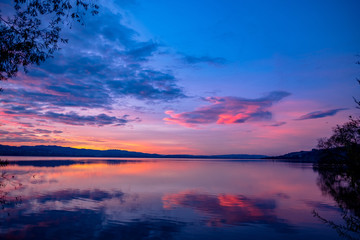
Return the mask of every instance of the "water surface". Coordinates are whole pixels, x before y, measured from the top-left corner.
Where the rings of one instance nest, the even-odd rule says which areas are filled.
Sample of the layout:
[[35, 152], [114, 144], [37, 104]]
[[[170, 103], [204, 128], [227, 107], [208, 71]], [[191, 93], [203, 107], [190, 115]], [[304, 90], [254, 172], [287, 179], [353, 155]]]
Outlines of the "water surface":
[[0, 239], [194, 239], [339, 239], [338, 233], [318, 217], [314, 215], [314, 211], [323, 219], [341, 223], [340, 210], [333, 198], [321, 192], [318, 182], [318, 173], [314, 172], [311, 164], [264, 161], [249, 161], [158, 159], [115, 159], [20, 157], [8, 157], [10, 165], [0, 168], [2, 175], [2, 184], [0, 192], [3, 208], [0, 212]]

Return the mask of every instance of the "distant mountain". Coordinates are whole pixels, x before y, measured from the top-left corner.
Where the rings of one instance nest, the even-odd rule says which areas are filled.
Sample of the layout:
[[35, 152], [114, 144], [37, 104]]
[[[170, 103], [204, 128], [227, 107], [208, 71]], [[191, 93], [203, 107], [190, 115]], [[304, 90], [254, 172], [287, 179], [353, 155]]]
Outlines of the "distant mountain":
[[161, 155], [167, 158], [194, 158], [211, 159], [262, 159], [267, 157], [269, 156], [263, 155], [257, 155], [239, 154], [230, 154], [226, 155]]
[[47, 146], [43, 145], [33, 146], [16, 146], [0, 145], [0, 156], [43, 156], [76, 157], [152, 157], [154, 158], [162, 156], [158, 154], [150, 154], [138, 152], [132, 152], [124, 150], [101, 150], [83, 149], [79, 149], [68, 147], [63, 147], [51, 145]]
[[299, 162], [316, 162], [319, 160], [323, 153], [323, 150], [312, 149], [311, 151], [305, 151], [293, 152], [278, 156], [266, 157], [264, 158], [266, 159], [270, 159], [285, 160], [290, 161], [288, 160]]
[[42, 145], [34, 146], [16, 146], [0, 145], [0, 156], [41, 156], [74, 157], [127, 157], [150, 158], [191, 158], [222, 159], [260, 159], [268, 156], [262, 155], [234, 154], [224, 155], [170, 155], [152, 154], [139, 152], [135, 152], [123, 150], [103, 150], [83, 149], [79, 149], [68, 147], [63, 147], [51, 145], [49, 146]]

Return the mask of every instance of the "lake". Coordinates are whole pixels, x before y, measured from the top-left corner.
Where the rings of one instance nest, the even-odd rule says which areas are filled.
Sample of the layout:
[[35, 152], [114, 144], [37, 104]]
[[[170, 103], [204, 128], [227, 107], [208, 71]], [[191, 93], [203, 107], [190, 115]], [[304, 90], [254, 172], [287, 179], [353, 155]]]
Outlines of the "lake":
[[310, 163], [294, 163], [257, 160], [219, 160], [149, 159], [70, 158], [30, 157], [1, 157], [9, 160], [10, 164], [0, 168], [2, 175], [0, 190], [1, 202], [3, 208], [0, 212], [0, 239], [195, 239], [339, 239], [338, 232], [325, 221], [331, 221], [335, 224], [344, 224], [339, 206], [333, 197], [321, 190], [319, 175]]

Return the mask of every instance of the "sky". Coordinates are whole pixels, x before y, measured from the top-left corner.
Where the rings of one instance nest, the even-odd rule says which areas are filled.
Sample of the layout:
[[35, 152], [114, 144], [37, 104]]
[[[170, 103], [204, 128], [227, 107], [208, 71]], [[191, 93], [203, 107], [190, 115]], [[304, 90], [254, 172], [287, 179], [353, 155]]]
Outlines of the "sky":
[[[52, 145], [98, 149], [117, 149], [166, 154], [256, 154], [277, 155], [316, 148], [318, 138], [330, 136], [334, 126], [346, 122], [349, 116], [360, 116], [353, 97], [360, 97], [360, 86], [355, 79], [360, 76], [360, 65], [356, 64], [360, 55], [359, 1], [322, 1], [293, 1], [199, 0], [193, 1], [137, 0], [109, 1], [99, 1], [99, 15], [85, 17], [85, 26], [73, 23], [70, 29], [65, 26], [61, 33], [70, 41], [50, 59], [38, 66], [30, 66], [28, 73], [20, 72], [16, 77], [0, 83], [4, 90], [0, 96], [0, 143], [17, 146], [24, 145]], [[3, 13], [10, 8], [8, 1], [2, 0], [0, 4]]]

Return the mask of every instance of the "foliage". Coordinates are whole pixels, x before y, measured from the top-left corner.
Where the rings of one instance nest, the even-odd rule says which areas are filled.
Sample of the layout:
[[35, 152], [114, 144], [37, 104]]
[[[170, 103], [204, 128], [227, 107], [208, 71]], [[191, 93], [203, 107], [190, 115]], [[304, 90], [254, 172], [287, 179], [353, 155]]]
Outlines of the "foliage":
[[[356, 107], [360, 109], [360, 100], [359, 100], [355, 98], [354, 99], [354, 100], [358, 106]], [[357, 81], [360, 85], [360, 79], [358, 78], [357, 77]], [[357, 61], [356, 64], [360, 65], [360, 61]], [[360, 57], [360, 55], [357, 56]]]
[[[357, 104], [358, 106], [356, 107], [360, 109], [360, 101], [355, 98], [354, 99], [354, 100]], [[357, 79], [357, 80], [360, 85], [360, 79]], [[360, 64], [360, 62], [357, 63]]]
[[349, 121], [341, 125], [337, 125], [333, 130], [333, 135], [329, 138], [325, 138], [319, 139], [318, 143], [318, 147], [323, 150], [325, 154], [319, 162], [327, 162], [343, 164], [347, 165], [348, 168], [352, 167], [353, 168], [360, 169], [360, 118], [354, 118], [350, 116]]
[[0, 167], [3, 167], [8, 165], [8, 161], [6, 160], [4, 160], [0, 159]]
[[355, 119], [350, 116], [349, 121], [342, 125], [337, 125], [333, 130], [333, 135], [328, 139], [321, 139], [319, 142], [318, 146], [323, 149], [333, 148], [338, 147], [347, 147], [356, 145], [360, 143], [360, 119]]
[[39, 64], [48, 58], [53, 56], [54, 52], [60, 49], [59, 46], [60, 43], [67, 43], [67, 39], [61, 37], [61, 30], [64, 25], [71, 27], [72, 22], [78, 22], [83, 25], [84, 23], [84, 17], [89, 10], [92, 15], [97, 15], [99, 6], [94, 3], [90, 0], [14, 0], [14, 15], [8, 17], [2, 16], [0, 11], [0, 80], [4, 80], [15, 76], [21, 66], [22, 66], [26, 72], [26, 67], [31, 64]]

